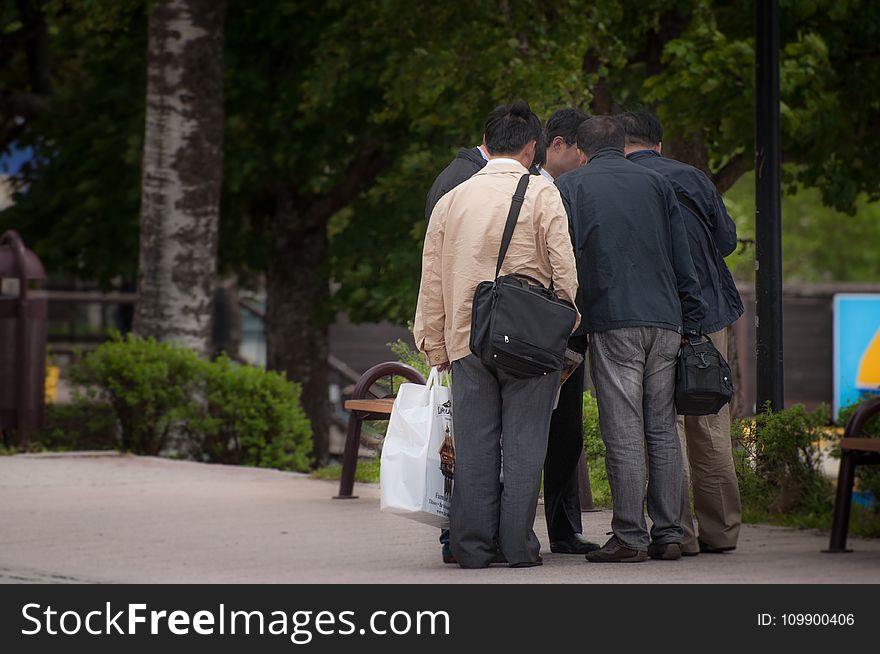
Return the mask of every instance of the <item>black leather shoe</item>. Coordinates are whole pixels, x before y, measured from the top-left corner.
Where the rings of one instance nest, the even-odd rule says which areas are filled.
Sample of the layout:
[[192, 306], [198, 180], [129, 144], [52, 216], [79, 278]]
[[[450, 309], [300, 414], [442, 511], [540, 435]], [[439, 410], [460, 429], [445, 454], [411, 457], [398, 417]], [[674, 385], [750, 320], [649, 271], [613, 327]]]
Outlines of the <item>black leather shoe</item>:
[[[442, 559], [444, 564], [454, 565], [458, 563], [448, 546], [445, 546], [442, 551]], [[499, 549], [495, 555], [490, 564], [506, 564], [507, 560]]]
[[562, 554], [575, 554], [584, 555], [588, 553], [599, 549], [600, 545], [589, 541], [580, 533], [575, 533], [563, 540], [551, 541], [550, 546], [551, 552]]

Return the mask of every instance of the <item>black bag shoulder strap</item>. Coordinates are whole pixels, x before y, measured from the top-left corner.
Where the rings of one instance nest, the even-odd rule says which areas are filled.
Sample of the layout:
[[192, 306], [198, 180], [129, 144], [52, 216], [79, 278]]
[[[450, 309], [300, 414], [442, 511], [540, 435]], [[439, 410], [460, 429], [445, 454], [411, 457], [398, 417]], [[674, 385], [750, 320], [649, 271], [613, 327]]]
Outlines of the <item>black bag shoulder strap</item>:
[[521, 177], [515, 190], [503, 234], [496, 267], [496, 271], [495, 278], [499, 276], [501, 267], [511, 241], [525, 196], [525, 194], [529, 181], [531, 175], [527, 173]]
[[709, 235], [711, 241], [714, 245], [714, 240], [706, 220], [694, 201], [689, 197], [683, 193], [675, 190], [675, 195], [681, 205], [686, 207], [695, 214], [700, 223]]

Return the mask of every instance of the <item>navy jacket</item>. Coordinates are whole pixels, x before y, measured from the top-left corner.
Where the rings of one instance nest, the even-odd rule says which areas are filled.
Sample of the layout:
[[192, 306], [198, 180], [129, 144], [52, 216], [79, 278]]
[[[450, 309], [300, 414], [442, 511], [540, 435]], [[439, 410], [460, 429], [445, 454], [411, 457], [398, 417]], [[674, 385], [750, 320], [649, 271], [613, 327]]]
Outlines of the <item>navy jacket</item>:
[[606, 147], [591, 156], [587, 165], [562, 175], [556, 182], [570, 219], [579, 277], [578, 305], [584, 320], [577, 333], [594, 332], [634, 326], [652, 326], [690, 333], [700, 329], [705, 312], [681, 214], [672, 186], [664, 177], [627, 160], [620, 149]]
[[[659, 173], [669, 180], [675, 191], [690, 200], [692, 207], [686, 202], [681, 204], [682, 213], [688, 234], [691, 255], [700, 284], [702, 297], [707, 306], [703, 327], [706, 333], [716, 332], [735, 322], [743, 314], [743, 305], [732, 276], [723, 258], [736, 249], [736, 226], [726, 210], [719, 193], [706, 175], [698, 169], [676, 160], [663, 157], [652, 150], [643, 150], [629, 154], [629, 160]], [[694, 208], [698, 209], [699, 215], [694, 213]]]
[[482, 156], [478, 148], [461, 148], [453, 160], [438, 176], [428, 192], [425, 213], [425, 221], [429, 221], [432, 212], [439, 199], [449, 191], [468, 179], [486, 165], [486, 161]]

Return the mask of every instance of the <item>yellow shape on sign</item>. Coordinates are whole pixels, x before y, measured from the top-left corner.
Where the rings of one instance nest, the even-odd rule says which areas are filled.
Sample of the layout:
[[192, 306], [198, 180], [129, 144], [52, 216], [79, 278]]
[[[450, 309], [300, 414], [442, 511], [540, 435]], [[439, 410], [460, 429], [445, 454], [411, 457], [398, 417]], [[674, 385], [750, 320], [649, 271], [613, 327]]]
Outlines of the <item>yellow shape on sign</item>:
[[880, 329], [878, 329], [870, 344], [863, 354], [859, 366], [856, 378], [856, 387], [860, 390], [873, 390], [880, 389]]

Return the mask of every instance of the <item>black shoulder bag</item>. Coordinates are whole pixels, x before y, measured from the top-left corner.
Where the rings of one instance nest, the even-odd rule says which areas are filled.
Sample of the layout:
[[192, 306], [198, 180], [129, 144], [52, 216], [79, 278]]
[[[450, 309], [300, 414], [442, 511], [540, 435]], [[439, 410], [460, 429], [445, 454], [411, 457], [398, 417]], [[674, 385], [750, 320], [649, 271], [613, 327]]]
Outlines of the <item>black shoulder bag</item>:
[[731, 378], [731, 370], [725, 359], [710, 340], [704, 337], [687, 338], [681, 350], [677, 365], [675, 392], [675, 404], [678, 415], [704, 415], [717, 414], [720, 409], [731, 400], [734, 390]]
[[[675, 396], [676, 409], [679, 415], [706, 415], [717, 414], [720, 409], [731, 400], [734, 390], [730, 368], [724, 357], [707, 337], [696, 337], [687, 339], [681, 350], [677, 365]], [[679, 202], [693, 212], [706, 232], [714, 249], [714, 240], [698, 208], [692, 200], [683, 194], [676, 192]]]
[[473, 301], [470, 342], [470, 350], [485, 364], [522, 378], [535, 377], [562, 369], [568, 340], [578, 314], [571, 304], [558, 298], [552, 287], [548, 289], [532, 278], [515, 274], [499, 276], [503, 261], [508, 250], [524, 199], [530, 175], [522, 175], [515, 192], [505, 226], [496, 267], [496, 280], [481, 282], [476, 288]]

